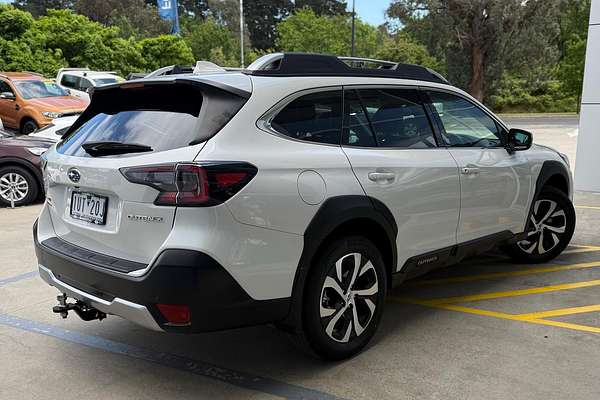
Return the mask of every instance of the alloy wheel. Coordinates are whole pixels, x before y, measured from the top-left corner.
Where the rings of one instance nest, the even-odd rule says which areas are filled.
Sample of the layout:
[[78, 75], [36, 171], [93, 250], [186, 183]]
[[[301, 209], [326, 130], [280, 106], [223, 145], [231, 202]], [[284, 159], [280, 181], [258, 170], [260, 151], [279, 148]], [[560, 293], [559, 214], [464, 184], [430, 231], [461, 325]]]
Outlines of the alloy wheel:
[[359, 253], [351, 253], [340, 258], [330, 269], [326, 277], [321, 291], [320, 304], [320, 315], [322, 325], [328, 337], [337, 342], [346, 343], [359, 336], [364, 332], [373, 318], [377, 305], [378, 289], [378, 280], [376, 271], [371, 261]]
[[29, 186], [25, 178], [21, 175], [14, 172], [10, 172], [5, 174], [0, 177], [0, 195], [5, 201], [10, 202], [17, 202], [23, 200], [27, 195], [29, 190]]
[[567, 220], [565, 210], [560, 207], [557, 202], [547, 199], [542, 199], [535, 202], [533, 211], [530, 216], [528, 237], [517, 244], [525, 252], [529, 254], [537, 254], [542, 255], [552, 250], [560, 243], [562, 235], [566, 232], [567, 224]]

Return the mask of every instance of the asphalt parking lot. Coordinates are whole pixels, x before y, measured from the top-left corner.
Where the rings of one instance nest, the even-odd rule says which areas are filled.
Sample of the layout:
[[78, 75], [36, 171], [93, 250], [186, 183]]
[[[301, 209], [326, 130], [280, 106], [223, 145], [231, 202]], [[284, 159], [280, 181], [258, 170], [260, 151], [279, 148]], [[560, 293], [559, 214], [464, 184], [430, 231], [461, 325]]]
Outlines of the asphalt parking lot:
[[[0, 210], [0, 375], [0, 399], [44, 399], [67, 398], [90, 399], [197, 399], [201, 398], [378, 399], [600, 399], [599, 363], [600, 345], [600, 195], [576, 194], [578, 224], [571, 246], [553, 262], [537, 265], [515, 265], [499, 254], [491, 253], [411, 281], [391, 292], [380, 330], [368, 350], [348, 361], [328, 364], [309, 358], [292, 344], [288, 337], [269, 325], [193, 336], [168, 335], [147, 331], [114, 316], [102, 321], [84, 322], [72, 315], [64, 321], [50, 311], [58, 292], [38, 278], [30, 228], [42, 205]], [[565, 153], [573, 139], [565, 128], [542, 132], [537, 138], [554, 140]], [[520, 119], [510, 124], [526, 128], [534, 123]]]

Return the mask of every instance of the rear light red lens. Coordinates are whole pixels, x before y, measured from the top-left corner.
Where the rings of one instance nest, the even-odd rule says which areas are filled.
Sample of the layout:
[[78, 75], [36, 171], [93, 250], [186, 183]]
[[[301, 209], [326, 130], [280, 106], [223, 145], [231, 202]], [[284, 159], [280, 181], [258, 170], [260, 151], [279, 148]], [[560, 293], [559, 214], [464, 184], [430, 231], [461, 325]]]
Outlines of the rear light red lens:
[[222, 163], [199, 164], [187, 163], [122, 168], [121, 172], [129, 182], [151, 186], [160, 192], [154, 202], [156, 205], [175, 206], [210, 206], [222, 203], [226, 201], [242, 189], [257, 174], [257, 169], [250, 164], [239, 162], [226, 162]]
[[245, 179], [247, 174], [244, 172], [223, 172], [221, 173], [217, 173], [215, 174], [218, 187], [222, 188], [237, 184]]
[[187, 325], [191, 323], [191, 317], [190, 310], [188, 305], [159, 304], [156, 305], [156, 306], [164, 317], [170, 324], [181, 325]]

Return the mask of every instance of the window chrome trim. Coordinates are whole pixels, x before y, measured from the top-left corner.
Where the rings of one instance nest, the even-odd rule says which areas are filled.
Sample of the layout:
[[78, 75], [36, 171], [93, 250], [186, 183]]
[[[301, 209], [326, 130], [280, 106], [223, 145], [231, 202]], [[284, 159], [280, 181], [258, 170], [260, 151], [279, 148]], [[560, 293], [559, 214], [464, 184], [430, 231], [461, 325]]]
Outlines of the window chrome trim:
[[305, 95], [308, 95], [316, 93], [339, 91], [340, 93], [342, 105], [342, 111], [340, 131], [340, 140], [343, 126], [343, 107], [344, 103], [343, 96], [343, 85], [335, 85], [333, 86], [326, 86], [300, 90], [288, 95], [276, 103], [260, 117], [256, 122], [256, 126], [261, 130], [275, 136], [292, 141], [308, 144], [335, 147], [340, 147], [340, 143], [336, 144], [314, 142], [293, 138], [278, 131], [272, 127], [272, 120], [288, 105], [295, 100]]

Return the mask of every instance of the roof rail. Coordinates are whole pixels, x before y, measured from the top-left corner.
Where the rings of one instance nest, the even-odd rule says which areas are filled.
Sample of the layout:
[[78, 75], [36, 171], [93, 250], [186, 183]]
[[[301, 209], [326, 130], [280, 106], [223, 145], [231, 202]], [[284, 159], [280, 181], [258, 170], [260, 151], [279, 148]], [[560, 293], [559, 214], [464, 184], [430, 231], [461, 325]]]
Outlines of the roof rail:
[[[298, 76], [343, 76], [366, 77], [375, 77], [417, 80], [447, 84], [449, 83], [442, 75], [426, 67], [410, 64], [396, 63], [388, 61], [364, 58], [348, 57], [338, 57], [333, 55], [302, 53], [276, 53], [263, 56], [251, 64], [244, 72], [251, 75], [262, 76], [279, 76], [283, 77]], [[351, 65], [363, 66], [366, 64], [377, 64], [379, 68], [356, 68]]]
[[376, 59], [356, 57], [338, 57], [338, 59], [343, 61], [347, 64], [352, 67], [355, 65], [359, 68], [363, 68], [367, 64], [371, 64], [378, 65], [378, 69], [390, 69], [398, 64], [395, 62], [388, 61]]

